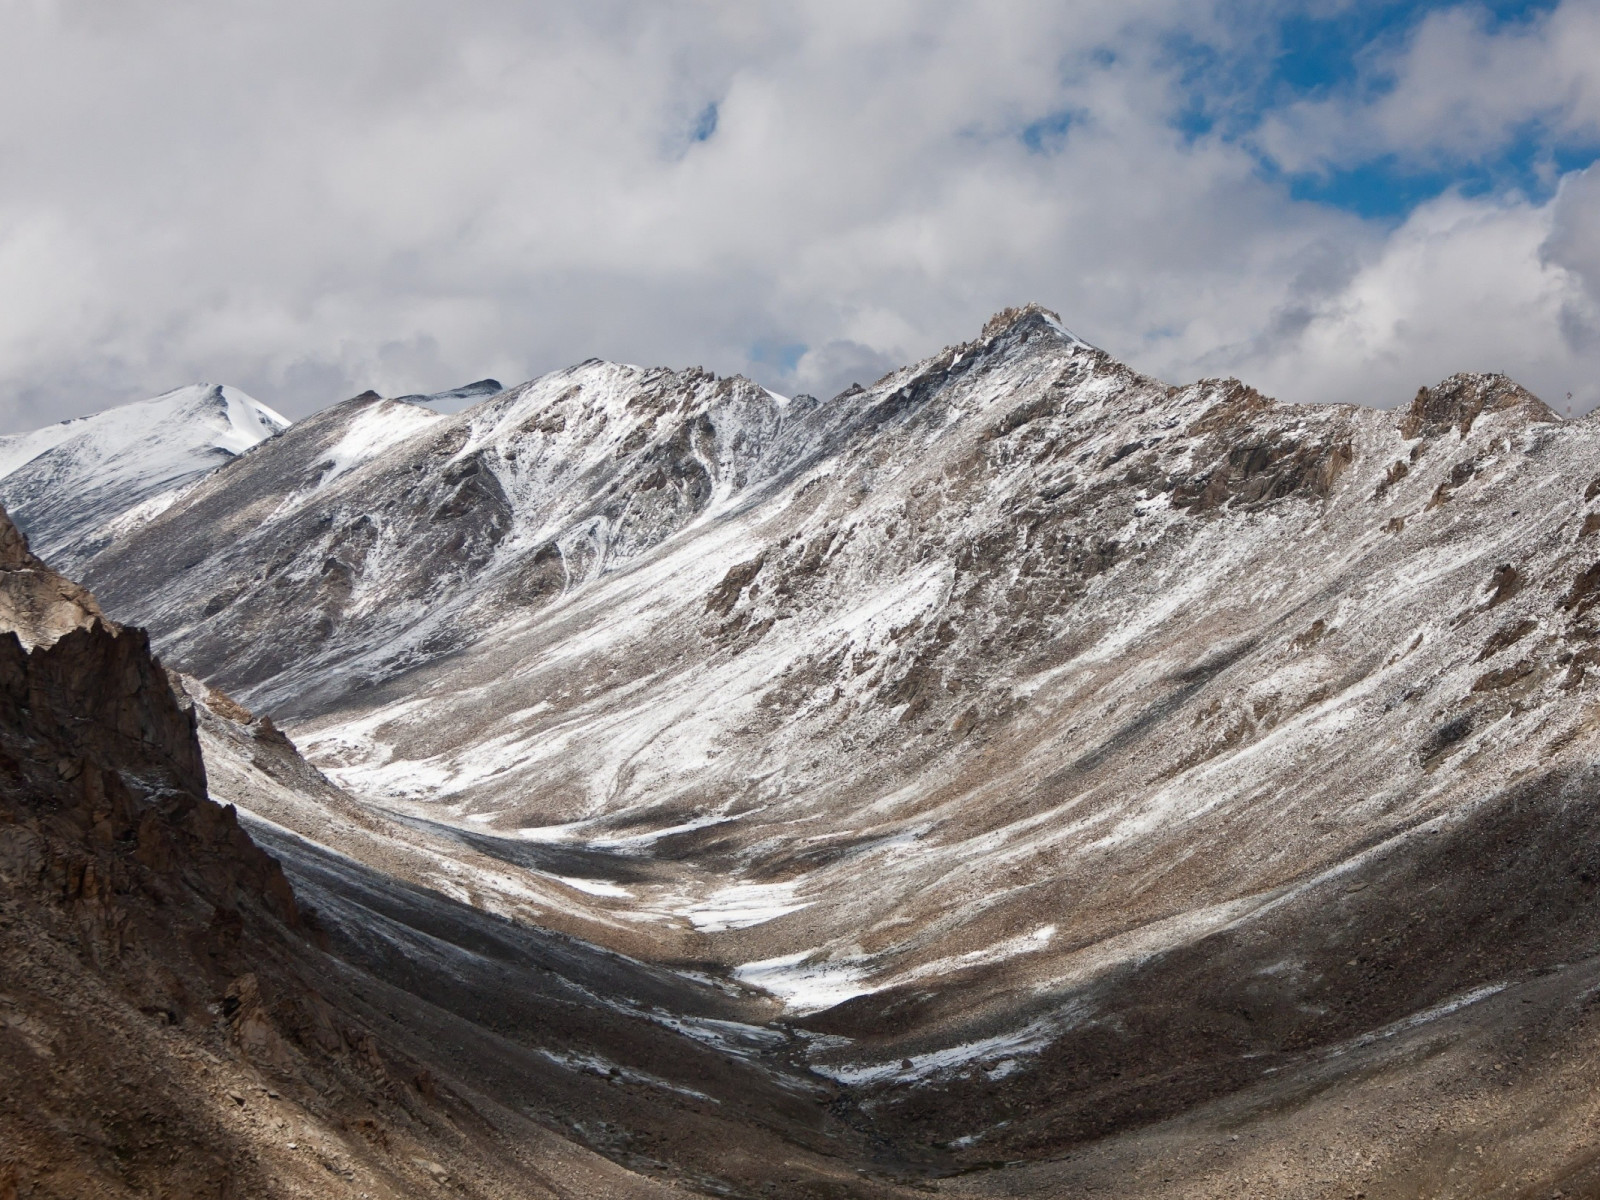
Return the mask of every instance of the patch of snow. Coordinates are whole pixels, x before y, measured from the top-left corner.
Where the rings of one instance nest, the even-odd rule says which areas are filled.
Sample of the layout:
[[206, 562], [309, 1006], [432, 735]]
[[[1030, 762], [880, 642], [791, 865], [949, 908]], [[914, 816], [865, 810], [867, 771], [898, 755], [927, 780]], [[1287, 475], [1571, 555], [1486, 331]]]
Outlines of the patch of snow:
[[736, 821], [749, 814], [740, 814], [736, 816], [726, 816], [715, 814], [706, 814], [686, 822], [641, 833], [618, 837], [593, 839], [586, 844], [598, 849], [623, 849], [643, 846], [666, 837]]
[[608, 881], [556, 875], [552, 877], [577, 890], [592, 895], [606, 897], [631, 898], [633, 893], [618, 885]]
[[151, 497], [137, 504], [105, 524], [101, 529], [104, 534], [114, 539], [159, 516], [180, 499], [192, 484], [187, 483]]
[[536, 827], [525, 827], [514, 830], [514, 836], [522, 840], [540, 843], [553, 843], [569, 841], [575, 836], [575, 831], [583, 827], [586, 822], [570, 822], [564, 824]]
[[905, 1082], [925, 1079], [939, 1073], [966, 1067], [971, 1063], [988, 1061], [994, 1064], [989, 1070], [1001, 1072], [994, 1078], [1000, 1078], [1020, 1068], [1014, 1063], [1018, 1056], [1037, 1053], [1053, 1042], [1060, 1032], [1060, 1024], [1054, 1020], [1033, 1023], [1013, 1033], [981, 1039], [911, 1056], [899, 1062], [850, 1066], [814, 1065], [813, 1069], [841, 1083], [855, 1085], [890, 1081]]
[[541, 1049], [536, 1051], [540, 1056], [569, 1070], [640, 1084], [710, 1102], [720, 1104], [716, 1099], [690, 1087], [674, 1083], [655, 1075], [623, 1067], [597, 1055], [574, 1052], [562, 1053]]
[[651, 1020], [702, 1043], [713, 1046], [726, 1053], [742, 1057], [750, 1057], [783, 1045], [787, 1039], [783, 1033], [767, 1028], [734, 1021], [699, 1017], [685, 1017], [657, 1011], [648, 1014]]
[[1349, 1043], [1330, 1052], [1328, 1057], [1337, 1057], [1352, 1048], [1367, 1046], [1377, 1041], [1389, 1038], [1452, 1014], [1462, 1009], [1502, 992], [1510, 985], [1506, 982], [1494, 982], [1474, 989], [1356, 1038]]
[[1020, 955], [1042, 951], [1048, 947], [1058, 929], [1054, 924], [1038, 927], [1030, 933], [1007, 939], [992, 946], [959, 955], [933, 960], [895, 977], [891, 983], [897, 985], [932, 976], [943, 975], [975, 966], [986, 965]]
[[80, 451], [100, 460], [115, 459], [142, 470], [170, 467], [204, 449], [215, 448], [235, 456], [289, 426], [289, 420], [243, 392], [228, 386], [196, 384], [171, 390], [156, 397], [72, 419], [29, 432], [0, 437], [0, 477], [7, 476], [52, 449], [71, 443]]
[[810, 906], [811, 902], [795, 900], [796, 880], [774, 884], [741, 883], [722, 888], [697, 903], [677, 911], [677, 915], [686, 916], [696, 929], [705, 932], [715, 932], [752, 927]]
[[876, 988], [862, 984], [863, 972], [859, 967], [847, 964], [819, 963], [809, 964], [805, 961], [816, 951], [804, 951], [743, 964], [733, 969], [734, 978], [768, 992], [782, 1001], [786, 1012], [802, 1015], [827, 1009], [856, 997], [872, 993]]
[[325, 453], [328, 468], [318, 482], [318, 487], [324, 486], [356, 467], [380, 455], [442, 419], [439, 414], [417, 405], [393, 401], [382, 401], [373, 404], [354, 419], [341, 439]]
[[[289, 420], [235, 388], [197, 383], [155, 397], [25, 433], [0, 437], [0, 494], [32, 540], [35, 551], [53, 559], [70, 548], [100, 545], [131, 526], [108, 529], [150, 500], [167, 495], [169, 505], [179, 490], [289, 426]], [[134, 525], [158, 515], [163, 505], [142, 512]]]

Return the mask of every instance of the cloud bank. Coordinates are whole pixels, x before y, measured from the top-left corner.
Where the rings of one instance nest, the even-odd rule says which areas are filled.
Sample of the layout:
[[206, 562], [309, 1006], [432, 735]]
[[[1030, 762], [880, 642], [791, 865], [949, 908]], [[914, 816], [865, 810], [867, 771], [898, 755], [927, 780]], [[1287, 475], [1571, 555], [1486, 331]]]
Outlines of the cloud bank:
[[1380, 28], [1355, 21], [1368, 6], [1326, 0], [1316, 12], [1340, 68], [1304, 79], [1289, 69], [1306, 6], [1133, 0], [992, 5], [918, 0], [765, 3], [295, 0], [215, 6], [180, 0], [0, 0], [0, 425], [22, 429], [201, 379], [232, 383], [295, 416], [370, 387], [391, 395], [439, 389], [489, 375], [511, 382], [590, 356], [745, 373], [778, 391], [829, 394], [973, 333], [993, 310], [1034, 299], [1060, 311], [1077, 333], [1168, 380], [1235, 373], [1283, 399], [1393, 404], [1454, 369], [1507, 370], [1558, 406], [1600, 403], [1600, 88], [1600, 0], [1494, 11], [1470, 5], [1389, 5]]

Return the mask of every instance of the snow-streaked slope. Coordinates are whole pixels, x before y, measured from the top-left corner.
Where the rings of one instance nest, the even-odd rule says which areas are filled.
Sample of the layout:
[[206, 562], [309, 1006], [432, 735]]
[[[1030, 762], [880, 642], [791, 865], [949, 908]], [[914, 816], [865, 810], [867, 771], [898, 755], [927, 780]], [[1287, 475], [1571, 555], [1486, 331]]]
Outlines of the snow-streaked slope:
[[121, 533], [164, 510], [186, 486], [288, 427], [287, 419], [236, 388], [197, 383], [148, 399], [26, 433], [0, 437], [0, 500], [29, 537], [37, 552], [70, 573]]
[[758, 470], [792, 406], [748, 381], [591, 362], [543, 378], [448, 417], [404, 401], [362, 397], [308, 419], [219, 476], [188, 492], [159, 519], [159, 531], [107, 549], [85, 571], [91, 581], [162, 632], [167, 654], [271, 711], [333, 704], [352, 691], [461, 649], [498, 621], [630, 561], [736, 496]]
[[90, 580], [114, 612], [151, 624], [166, 654], [287, 718], [314, 758], [353, 793], [516, 865], [530, 848], [577, 863], [546, 872], [711, 969], [765, 986], [813, 1029], [816, 1068], [869, 1092], [882, 1127], [982, 1148], [968, 1157], [1037, 1155], [1282, 1069], [1292, 1054], [1344, 1044], [1600, 941], [1584, 899], [1593, 873], [1561, 857], [1585, 838], [1593, 759], [1600, 426], [1558, 423], [1540, 402], [1499, 376], [1458, 376], [1421, 395], [1408, 413], [1279, 405], [1232, 380], [1169, 388], [1071, 337], [1051, 315], [1032, 309], [998, 317], [979, 338], [827, 402], [776, 397], [748, 382], [587, 362], [438, 420], [348, 470], [330, 475], [329, 438], [296, 429], [201, 486], [91, 566]]

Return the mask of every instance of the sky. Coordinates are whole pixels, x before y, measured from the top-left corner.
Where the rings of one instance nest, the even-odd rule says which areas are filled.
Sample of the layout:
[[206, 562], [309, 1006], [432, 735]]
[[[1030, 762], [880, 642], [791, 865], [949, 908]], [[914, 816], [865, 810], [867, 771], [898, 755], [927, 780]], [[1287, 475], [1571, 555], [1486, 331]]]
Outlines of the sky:
[[706, 0], [230, 0], [0, 0], [0, 431], [30, 428], [198, 381], [234, 384], [294, 418], [370, 388], [391, 395], [442, 390], [490, 375], [509, 384], [591, 357], [745, 374], [778, 392], [828, 395], [970, 337], [1001, 307], [1038, 301], [1091, 343], [1168, 382], [1234, 374], [1284, 401], [1395, 405], [1456, 370], [1504, 370], [1563, 411], [1600, 405], [1600, 0], [1478, 4], [1326, 0], [988, 0]]

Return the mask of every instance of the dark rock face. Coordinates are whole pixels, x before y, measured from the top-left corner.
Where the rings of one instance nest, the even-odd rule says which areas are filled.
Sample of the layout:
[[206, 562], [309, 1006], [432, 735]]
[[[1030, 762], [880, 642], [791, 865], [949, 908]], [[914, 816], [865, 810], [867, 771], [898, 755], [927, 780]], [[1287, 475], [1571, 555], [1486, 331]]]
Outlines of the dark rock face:
[[[142, 629], [119, 628], [93, 617], [51, 643], [25, 650], [14, 632], [0, 632], [0, 829], [8, 847], [6, 882], [20, 891], [74, 898], [86, 886], [114, 910], [116, 894], [161, 894], [187, 889], [220, 912], [253, 903], [292, 927], [298, 918], [293, 895], [277, 863], [253, 844], [231, 810], [209, 800], [194, 713], [181, 706]], [[0, 513], [0, 545], [6, 552], [0, 578], [24, 573], [40, 588], [67, 584], [31, 555], [9, 521]]]
[[192, 716], [180, 710], [163, 672], [151, 655], [146, 635], [138, 629], [113, 630], [100, 623], [71, 631], [52, 645], [24, 652], [14, 634], [0, 634], [0, 722], [14, 754], [27, 754], [30, 745], [57, 755], [59, 760], [88, 763], [103, 771], [132, 772], [153, 789], [205, 796], [205, 778]]
[[85, 841], [109, 855], [100, 874], [118, 877], [136, 863], [156, 873], [175, 872], [216, 905], [229, 906], [245, 893], [292, 927], [297, 919], [293, 897], [277, 863], [259, 849], [239, 827], [234, 812], [209, 800], [193, 714], [181, 709], [164, 672], [150, 654], [146, 634], [138, 629], [113, 630], [98, 623], [72, 631], [52, 645], [24, 652], [14, 634], [0, 634], [0, 764], [11, 824], [38, 822], [50, 850], [40, 868], [49, 875], [68, 848]]
[[11, 570], [36, 567], [39, 563], [29, 551], [27, 540], [10, 520], [7, 516], [0, 525], [0, 569]]
[[15, 608], [36, 612], [47, 603], [70, 604], [73, 624], [51, 639], [36, 638], [32, 652], [24, 648], [15, 628], [0, 630], [0, 740], [15, 763], [40, 759], [60, 768], [11, 798], [14, 803], [59, 801], [49, 780], [77, 776], [76, 764], [86, 764], [102, 772], [129, 773], [153, 791], [187, 794], [192, 800], [205, 797], [205, 777], [193, 714], [182, 709], [142, 630], [123, 628], [105, 620], [91, 594], [60, 576], [29, 552], [26, 540], [0, 509], [0, 593], [19, 600]]

